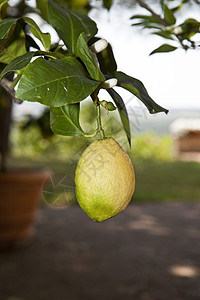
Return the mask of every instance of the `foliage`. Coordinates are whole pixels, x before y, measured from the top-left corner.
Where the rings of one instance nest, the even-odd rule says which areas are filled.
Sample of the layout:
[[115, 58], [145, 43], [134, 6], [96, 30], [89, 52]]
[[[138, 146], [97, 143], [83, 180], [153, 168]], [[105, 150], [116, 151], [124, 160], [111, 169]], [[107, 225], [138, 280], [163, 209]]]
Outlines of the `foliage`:
[[[48, 137], [47, 135], [43, 136], [43, 131], [41, 132], [35, 121], [27, 130], [26, 128], [27, 121], [22, 121], [19, 123], [15, 123], [12, 133], [12, 154], [19, 157], [24, 155], [24, 156], [32, 158], [41, 158], [47, 156], [51, 159], [55, 160], [55, 155], [59, 158], [67, 161], [72, 160], [76, 164], [83, 150], [88, 145], [84, 137], [77, 139], [74, 137], [65, 137], [57, 134]], [[169, 161], [173, 160], [172, 153], [172, 141], [170, 136], [158, 136], [153, 133], [143, 133], [145, 134], [136, 135], [132, 140], [132, 148], [128, 151], [130, 156], [133, 160], [138, 162], [159, 161]], [[122, 131], [120, 127], [116, 128], [116, 122], [114, 123], [115, 128], [112, 128], [113, 124], [112, 123], [113, 116], [108, 116], [109, 120], [105, 127], [109, 135], [119, 139], [122, 135]], [[87, 111], [88, 105], [83, 109], [83, 112], [85, 127], [88, 128], [95, 122], [95, 118], [91, 118], [88, 120], [89, 116]], [[70, 144], [70, 147], [66, 146]]]
[[135, 160], [139, 162], [152, 161], [171, 161], [173, 160], [172, 151], [172, 141], [171, 137], [167, 135], [161, 137], [156, 135], [152, 133], [145, 133], [135, 137], [132, 142], [133, 145], [132, 150], [129, 151], [129, 155]]
[[[0, 75], [1, 83], [4, 87], [8, 85], [16, 89], [16, 97], [24, 101], [37, 102], [49, 107], [51, 111], [50, 122], [53, 132], [67, 136], [88, 136], [81, 126], [79, 121], [80, 107], [80, 102], [90, 96], [95, 104], [97, 119], [97, 128], [91, 136], [95, 136], [98, 132], [102, 138], [105, 136], [102, 126], [100, 104], [98, 96], [100, 90], [105, 89], [109, 93], [118, 109], [124, 129], [130, 144], [131, 139], [129, 120], [125, 105], [122, 98], [112, 87], [117, 84], [137, 96], [147, 107], [150, 113], [157, 113], [162, 111], [166, 113], [169, 112], [154, 102], [147, 92], [143, 84], [137, 79], [131, 77], [122, 72], [117, 71], [117, 67], [111, 47], [107, 51], [103, 51], [102, 44], [106, 42], [101, 40], [92, 45], [92, 40], [95, 38], [98, 31], [97, 26], [88, 16], [60, 6], [54, 0], [48, 0], [46, 5], [48, 22], [56, 31], [60, 39], [57, 45], [52, 45], [50, 33], [43, 33], [40, 28], [33, 19], [25, 16], [17, 18], [5, 18], [0, 21], [0, 62], [6, 64]], [[8, 83], [5, 78], [5, 75], [13, 71], [16, 77], [12, 83]], [[104, 5], [109, 9], [113, 1], [104, 1]], [[105, 104], [106, 109], [113, 109], [113, 106]], [[97, 44], [101, 49], [97, 51], [95, 48]], [[109, 67], [109, 60], [111, 63]]]
[[[187, 18], [184, 22], [178, 23], [176, 16], [179, 12], [186, 4], [190, 2], [190, 0], [179, 0], [178, 2], [173, 0], [159, 0], [161, 13], [159, 14], [152, 9], [145, 1], [141, 0], [137, 0], [140, 6], [144, 8], [150, 14], [146, 15], [134, 15], [130, 18], [135, 21], [131, 26], [140, 26], [146, 29], [150, 29], [152, 33], [163, 38], [168, 41], [175, 43], [175, 45], [170, 43], [171, 44], [165, 43], [152, 51], [150, 55], [157, 53], [170, 52], [176, 50], [179, 46], [185, 50], [192, 49], [196, 49], [200, 46], [199, 42], [196, 41], [192, 38], [196, 36], [200, 33], [200, 21], [193, 18]], [[197, 4], [200, 3], [196, 0]]]

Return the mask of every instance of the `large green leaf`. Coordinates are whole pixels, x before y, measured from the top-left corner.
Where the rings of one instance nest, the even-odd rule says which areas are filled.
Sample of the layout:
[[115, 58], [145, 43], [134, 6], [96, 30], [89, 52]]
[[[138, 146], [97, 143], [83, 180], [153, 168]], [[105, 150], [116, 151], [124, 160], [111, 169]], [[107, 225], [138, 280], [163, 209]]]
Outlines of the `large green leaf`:
[[81, 136], [85, 135], [79, 123], [79, 117], [80, 105], [81, 104], [78, 103], [74, 104], [70, 104], [60, 107], [51, 107], [50, 120], [50, 122], [51, 128], [54, 133], [66, 136]]
[[151, 52], [150, 55], [157, 53], [160, 53], [171, 52], [177, 49], [177, 47], [167, 44], [164, 44], [162, 45]]
[[151, 114], [162, 112], [168, 113], [168, 110], [158, 105], [149, 95], [145, 87], [141, 81], [137, 79], [127, 75], [125, 73], [121, 72], [114, 72], [114, 73], [110, 75], [110, 77], [114, 77], [118, 80], [118, 84], [117, 85], [127, 90], [133, 94], [143, 102], [148, 109]]
[[86, 67], [89, 74], [90, 74], [91, 78], [95, 80], [104, 82], [105, 80], [105, 79], [103, 75], [99, 69], [97, 61], [95, 57], [95, 54], [91, 53], [86, 41], [85, 35], [83, 32], [79, 37], [77, 41], [76, 48], [76, 55], [82, 60]]
[[36, 0], [37, 7], [40, 11], [40, 15], [41, 15], [43, 19], [48, 20], [48, 15], [47, 10], [48, 4], [48, 0]]
[[76, 45], [79, 35], [84, 31], [87, 41], [97, 33], [96, 23], [87, 16], [73, 11], [62, 7], [57, 4], [51, 0], [49, 0], [48, 9], [48, 14], [49, 22], [54, 28], [57, 32], [59, 36], [64, 42], [68, 49], [70, 51], [75, 54]]
[[5, 76], [8, 72], [12, 71], [15, 71], [23, 69], [31, 60], [35, 52], [29, 52], [21, 56], [17, 57], [10, 62], [3, 70], [0, 74], [0, 81], [3, 76]]
[[45, 105], [50, 106], [58, 107], [70, 103], [75, 103], [79, 102], [83, 100], [87, 97], [97, 88], [100, 83], [97, 81], [91, 80], [87, 77], [87, 73], [77, 59], [71, 56], [65, 57], [67, 58], [50, 61], [43, 58], [39, 58], [34, 61], [27, 66], [20, 81], [16, 95], [17, 98], [33, 102], [39, 102]]
[[17, 21], [17, 19], [13, 18], [6, 18], [8, 19], [1, 20], [0, 23], [0, 39], [4, 39], [8, 37], [8, 34], [11, 28]]
[[107, 91], [110, 95], [115, 103], [118, 109], [118, 110], [122, 123], [124, 129], [130, 146], [131, 146], [131, 136], [129, 120], [127, 111], [123, 100], [119, 94], [113, 89], [108, 89]]
[[32, 19], [28, 17], [23, 17], [24, 22], [30, 25], [32, 34], [41, 41], [46, 51], [48, 51], [50, 49], [51, 43], [51, 37], [49, 33], [43, 33], [33, 19]]

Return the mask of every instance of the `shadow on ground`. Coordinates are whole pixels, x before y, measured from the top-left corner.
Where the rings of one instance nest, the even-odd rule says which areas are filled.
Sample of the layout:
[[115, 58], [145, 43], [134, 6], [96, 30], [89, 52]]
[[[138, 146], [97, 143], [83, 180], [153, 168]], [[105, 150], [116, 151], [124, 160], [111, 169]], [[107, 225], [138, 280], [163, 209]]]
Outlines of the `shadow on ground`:
[[65, 209], [42, 208], [38, 215], [35, 235], [26, 247], [10, 252], [0, 254], [0, 300], [82, 300], [86, 299], [132, 300], [200, 300], [200, 203], [166, 203], [164, 204], [153, 204], [131, 205], [120, 215], [112, 219], [99, 224], [90, 220], [79, 207], [75, 205]]

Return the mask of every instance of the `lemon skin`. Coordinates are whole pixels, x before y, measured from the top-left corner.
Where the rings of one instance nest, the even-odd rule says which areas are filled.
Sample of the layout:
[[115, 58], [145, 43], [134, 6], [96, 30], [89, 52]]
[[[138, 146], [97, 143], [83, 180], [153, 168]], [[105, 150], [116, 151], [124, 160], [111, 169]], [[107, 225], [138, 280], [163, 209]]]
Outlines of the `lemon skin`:
[[76, 192], [77, 200], [80, 206], [88, 215], [92, 220], [99, 222], [106, 220], [115, 216], [124, 210], [129, 203], [135, 190], [135, 176], [133, 166], [127, 154], [117, 142], [112, 138], [104, 138], [106, 139], [97, 140], [90, 144], [85, 150], [80, 158], [76, 169], [75, 176]]

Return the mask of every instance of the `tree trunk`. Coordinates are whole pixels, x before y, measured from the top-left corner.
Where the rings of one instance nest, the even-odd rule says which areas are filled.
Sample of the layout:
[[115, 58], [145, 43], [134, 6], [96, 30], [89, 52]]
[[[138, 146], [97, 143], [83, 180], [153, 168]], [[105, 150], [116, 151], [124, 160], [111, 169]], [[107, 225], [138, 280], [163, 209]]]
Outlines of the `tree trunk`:
[[0, 89], [0, 150], [1, 158], [0, 167], [1, 171], [5, 171], [6, 169], [6, 157], [8, 152], [9, 146], [9, 136], [11, 120], [12, 106], [12, 100], [10, 96], [5, 91], [1, 86]]

